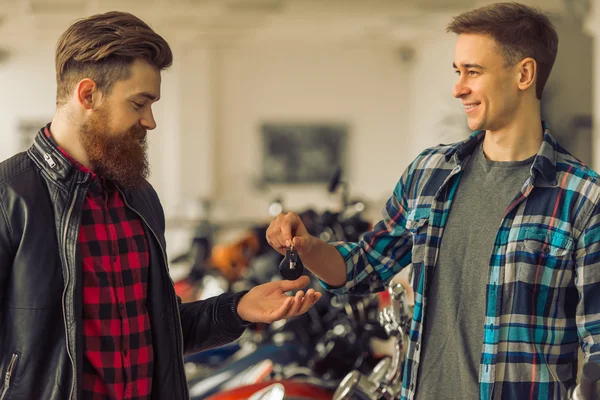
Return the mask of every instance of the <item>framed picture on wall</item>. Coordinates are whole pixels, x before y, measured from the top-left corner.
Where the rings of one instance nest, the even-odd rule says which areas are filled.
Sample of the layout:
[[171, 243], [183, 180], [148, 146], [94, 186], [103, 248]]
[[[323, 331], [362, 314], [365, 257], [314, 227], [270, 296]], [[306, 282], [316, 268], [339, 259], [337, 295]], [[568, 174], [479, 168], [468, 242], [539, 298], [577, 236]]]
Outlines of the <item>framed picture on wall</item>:
[[346, 124], [326, 123], [293, 123], [267, 122], [261, 125], [263, 147], [263, 182], [277, 184], [316, 183], [327, 183], [338, 166], [344, 168], [348, 133], [348, 128]]

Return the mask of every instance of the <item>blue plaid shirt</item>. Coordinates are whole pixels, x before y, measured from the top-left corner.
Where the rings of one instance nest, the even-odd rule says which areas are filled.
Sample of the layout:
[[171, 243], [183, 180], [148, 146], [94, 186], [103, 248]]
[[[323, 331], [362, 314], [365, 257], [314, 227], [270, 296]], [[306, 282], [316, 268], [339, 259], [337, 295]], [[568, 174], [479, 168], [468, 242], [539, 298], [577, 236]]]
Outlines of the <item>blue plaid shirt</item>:
[[[489, 262], [489, 279], [486, 289], [486, 315], [481, 317], [484, 328], [479, 374], [480, 399], [565, 399], [568, 388], [576, 384], [578, 345], [582, 350], [586, 361], [600, 362], [600, 184], [597, 174], [571, 155], [554, 140], [543, 121], [543, 142], [533, 162], [530, 175], [507, 209], [499, 226]], [[464, 142], [430, 148], [419, 155], [405, 171], [385, 207], [382, 220], [358, 243], [335, 243], [336, 247], [347, 263], [347, 284], [339, 289], [321, 282], [326, 289], [337, 294], [368, 294], [384, 290], [387, 283], [403, 268], [412, 263], [414, 274], [415, 305], [403, 382], [402, 399], [414, 399], [417, 383], [424, 315], [427, 310], [429, 284], [437, 258], [444, 228], [466, 161], [484, 138], [486, 131], [476, 131]]]

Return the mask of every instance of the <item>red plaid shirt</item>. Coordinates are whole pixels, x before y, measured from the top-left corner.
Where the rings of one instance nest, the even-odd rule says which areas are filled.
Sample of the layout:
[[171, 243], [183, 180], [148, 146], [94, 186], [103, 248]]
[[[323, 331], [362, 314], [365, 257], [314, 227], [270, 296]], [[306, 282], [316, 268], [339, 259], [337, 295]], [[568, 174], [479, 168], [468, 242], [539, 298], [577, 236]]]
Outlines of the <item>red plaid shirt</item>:
[[[93, 400], [118, 399], [150, 399], [152, 384], [153, 360], [152, 340], [149, 316], [146, 306], [149, 260], [148, 242], [140, 218], [126, 206], [120, 193], [111, 182], [105, 180], [92, 173], [92, 179], [83, 208], [78, 242], [83, 264], [83, 343], [84, 356], [83, 373], [83, 398]], [[85, 172], [91, 171], [70, 157], [64, 150], [59, 148], [76, 166]], [[46, 128], [46, 135], [51, 138], [50, 133]]]

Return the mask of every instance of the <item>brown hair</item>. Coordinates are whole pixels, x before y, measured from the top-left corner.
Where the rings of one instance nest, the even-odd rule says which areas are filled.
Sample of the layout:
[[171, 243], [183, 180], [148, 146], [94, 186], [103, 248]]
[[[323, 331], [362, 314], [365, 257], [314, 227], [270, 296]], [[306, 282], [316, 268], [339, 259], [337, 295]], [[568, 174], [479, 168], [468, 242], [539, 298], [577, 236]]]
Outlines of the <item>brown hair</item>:
[[502, 50], [505, 59], [508, 65], [513, 65], [527, 57], [533, 58], [537, 64], [537, 73], [536, 96], [540, 100], [545, 85], [548, 79], [556, 58], [558, 47], [558, 35], [550, 19], [538, 10], [532, 7], [516, 3], [496, 3], [463, 13], [453, 18], [452, 22], [447, 26], [447, 31], [459, 34], [467, 33], [484, 34], [488, 35], [498, 43]]
[[81, 79], [90, 78], [95, 81], [99, 90], [108, 95], [117, 81], [130, 78], [131, 72], [131, 66], [136, 59], [142, 59], [161, 70], [169, 67], [172, 63], [172, 52], [167, 42], [138, 17], [128, 13], [112, 11], [107, 13], [94, 15], [76, 22], [67, 29], [58, 40], [55, 59], [57, 86], [57, 106], [64, 104], [70, 95], [75, 86]]

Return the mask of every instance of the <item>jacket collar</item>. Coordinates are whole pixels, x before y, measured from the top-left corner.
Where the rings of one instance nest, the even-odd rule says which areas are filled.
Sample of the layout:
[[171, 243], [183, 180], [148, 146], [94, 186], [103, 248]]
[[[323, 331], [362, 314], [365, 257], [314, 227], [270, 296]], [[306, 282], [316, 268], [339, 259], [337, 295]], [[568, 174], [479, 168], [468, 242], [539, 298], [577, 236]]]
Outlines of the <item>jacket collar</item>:
[[[551, 134], [546, 122], [542, 120], [543, 134], [543, 141], [535, 157], [531, 168], [531, 172], [533, 176], [539, 175], [551, 185], [556, 185], [556, 173], [557, 175], [556, 165], [558, 146], [557, 142]], [[462, 165], [466, 159], [470, 156], [484, 138], [486, 134], [484, 130], [474, 131], [466, 140], [453, 144], [445, 157], [448, 162], [452, 159], [457, 165]]]
[[72, 163], [52, 142], [44, 133], [44, 129], [50, 126], [48, 125], [40, 130], [35, 137], [32, 145], [27, 152], [40, 168], [52, 178], [59, 181], [65, 181], [69, 179], [73, 173], [78, 170]]

